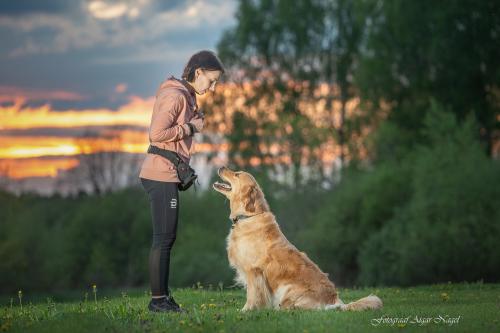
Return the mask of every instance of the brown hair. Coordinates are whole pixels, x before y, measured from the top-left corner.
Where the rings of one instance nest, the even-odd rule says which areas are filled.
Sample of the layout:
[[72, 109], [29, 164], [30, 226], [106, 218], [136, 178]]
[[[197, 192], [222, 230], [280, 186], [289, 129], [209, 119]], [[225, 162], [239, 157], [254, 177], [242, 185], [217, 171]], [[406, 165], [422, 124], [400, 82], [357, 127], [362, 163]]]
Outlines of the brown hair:
[[182, 78], [190, 82], [193, 82], [196, 69], [200, 68], [206, 70], [220, 70], [222, 75], [224, 73], [224, 69], [222, 63], [213, 51], [203, 50], [198, 52], [191, 56], [183, 71]]

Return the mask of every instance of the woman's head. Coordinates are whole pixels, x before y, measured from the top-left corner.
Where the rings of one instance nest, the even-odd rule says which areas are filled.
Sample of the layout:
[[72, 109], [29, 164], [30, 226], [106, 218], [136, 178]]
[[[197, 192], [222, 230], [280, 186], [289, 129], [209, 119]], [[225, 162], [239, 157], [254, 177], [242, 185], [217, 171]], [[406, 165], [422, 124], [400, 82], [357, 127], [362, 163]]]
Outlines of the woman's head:
[[191, 56], [183, 71], [182, 78], [191, 84], [198, 94], [204, 94], [208, 90], [214, 91], [215, 85], [224, 71], [223, 65], [216, 55], [212, 51], [203, 50]]

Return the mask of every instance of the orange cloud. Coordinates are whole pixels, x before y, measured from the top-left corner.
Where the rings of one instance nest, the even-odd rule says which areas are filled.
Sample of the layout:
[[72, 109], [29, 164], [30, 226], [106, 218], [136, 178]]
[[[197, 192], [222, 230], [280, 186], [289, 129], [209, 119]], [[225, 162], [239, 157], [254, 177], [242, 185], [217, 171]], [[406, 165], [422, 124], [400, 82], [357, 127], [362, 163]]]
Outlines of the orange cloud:
[[78, 101], [86, 99], [87, 97], [83, 95], [73, 92], [62, 90], [40, 90], [28, 89], [10, 86], [0, 86], [0, 103], [22, 101], [56, 100], [73, 101]]
[[122, 83], [115, 85], [115, 92], [118, 93], [124, 93], [127, 89], [128, 88], [127, 84], [123, 83]]
[[46, 176], [55, 177], [60, 170], [67, 170], [75, 167], [79, 165], [78, 159], [74, 158], [53, 159], [47, 158], [29, 158], [25, 159], [14, 159], [0, 160], [0, 175], [15, 179], [19, 179], [27, 177], [42, 177]]
[[[147, 149], [148, 139], [147, 132], [155, 97], [145, 99], [135, 96], [131, 96], [128, 103], [122, 106], [118, 110], [104, 109], [98, 109], [59, 111], [54, 109], [48, 104], [38, 107], [29, 107], [24, 104], [27, 98], [23, 97], [16, 97], [13, 105], [0, 107], [0, 155], [0, 159], [19, 159], [15, 167], [17, 177], [21, 175], [30, 176], [42, 174], [53, 174], [55, 169], [41, 165], [41, 171], [33, 172], [32, 162], [18, 170], [19, 165], [24, 165], [22, 158], [48, 156], [74, 156], [80, 154], [85, 148], [85, 153], [89, 152], [89, 147], [92, 152], [103, 151], [114, 149], [124, 152], [141, 153]], [[83, 126], [97, 126], [104, 127], [99, 138], [82, 138], [67, 136], [25, 136], [2, 134], [1, 130], [18, 130], [49, 127], [69, 128]], [[145, 130], [122, 130], [106, 129], [105, 126], [124, 125], [143, 126]], [[118, 147], [113, 141], [119, 141]], [[74, 164], [67, 162], [66, 166]]]
[[0, 158], [17, 158], [60, 155], [74, 155], [79, 153], [78, 147], [74, 143], [74, 138], [36, 137], [10, 137], [2, 137], [0, 145]]
[[105, 108], [99, 109], [75, 110], [59, 111], [52, 109], [49, 103], [40, 107], [32, 107], [24, 106], [25, 99], [21, 98], [17, 98], [13, 105], [0, 107], [0, 130], [11, 129], [25, 129], [37, 127], [63, 127], [86, 126], [99, 125], [99, 126], [122, 125], [130, 125], [149, 126], [150, 118], [154, 102], [154, 97], [145, 99], [135, 96], [130, 96], [128, 104], [121, 106], [117, 111]]

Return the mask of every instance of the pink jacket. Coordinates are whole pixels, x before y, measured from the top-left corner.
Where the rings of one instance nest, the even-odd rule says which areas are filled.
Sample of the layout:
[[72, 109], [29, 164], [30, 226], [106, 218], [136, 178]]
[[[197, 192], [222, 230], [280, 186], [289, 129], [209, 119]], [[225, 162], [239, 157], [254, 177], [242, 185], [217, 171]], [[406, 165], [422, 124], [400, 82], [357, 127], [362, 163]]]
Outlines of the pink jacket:
[[[160, 84], [156, 94], [156, 99], [153, 109], [149, 131], [149, 144], [165, 149], [177, 152], [185, 162], [189, 163], [190, 157], [193, 150], [193, 138], [190, 134], [190, 129], [187, 124], [195, 115], [198, 108], [194, 89], [188, 84], [181, 81], [172, 76]], [[179, 182], [174, 165], [167, 159], [159, 155], [147, 153], [142, 165], [140, 172], [139, 177], [154, 180], [168, 182]]]

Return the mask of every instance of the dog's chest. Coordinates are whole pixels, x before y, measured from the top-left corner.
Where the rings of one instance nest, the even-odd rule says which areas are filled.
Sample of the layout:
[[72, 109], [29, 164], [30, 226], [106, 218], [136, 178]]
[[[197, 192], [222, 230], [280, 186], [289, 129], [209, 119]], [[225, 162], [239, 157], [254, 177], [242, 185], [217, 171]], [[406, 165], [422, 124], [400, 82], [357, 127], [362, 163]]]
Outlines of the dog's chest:
[[236, 267], [247, 266], [251, 266], [259, 257], [259, 244], [257, 244], [250, 239], [252, 238], [233, 231], [232, 229], [227, 238], [227, 252], [229, 261], [232, 266]]
[[227, 252], [229, 261], [232, 266], [237, 266], [237, 264], [239, 260], [237, 259], [242, 255], [238, 252], [242, 252], [238, 250], [238, 237], [233, 234], [235, 233], [231, 230], [227, 238]]

